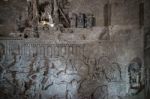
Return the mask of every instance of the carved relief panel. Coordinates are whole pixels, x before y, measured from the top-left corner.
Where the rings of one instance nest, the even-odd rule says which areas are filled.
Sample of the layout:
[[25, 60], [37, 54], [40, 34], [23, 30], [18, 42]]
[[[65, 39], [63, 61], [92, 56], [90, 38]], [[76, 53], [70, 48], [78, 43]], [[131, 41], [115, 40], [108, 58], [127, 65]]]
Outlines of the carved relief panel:
[[[121, 63], [117, 57], [118, 53], [114, 52], [121, 49], [116, 49], [117, 44], [111, 41], [107, 41], [97, 42], [98, 41], [91, 42], [83, 41], [79, 43], [78, 41], [66, 42], [55, 42], [47, 40], [35, 39], [1, 39], [0, 48], [1, 60], [0, 67], [1, 73], [0, 78], [0, 87], [3, 88], [4, 96], [2, 96], [6, 99], [12, 98], [13, 99], [111, 99], [111, 97], [115, 97], [117, 99], [128, 94], [127, 90], [133, 91], [135, 87], [136, 93], [142, 91], [142, 85], [140, 81], [142, 74], [141, 75], [142, 62], [139, 60], [133, 59], [128, 66]], [[128, 82], [126, 79], [129, 77], [130, 90], [127, 88]], [[125, 71], [124, 67], [128, 67], [128, 71]]]

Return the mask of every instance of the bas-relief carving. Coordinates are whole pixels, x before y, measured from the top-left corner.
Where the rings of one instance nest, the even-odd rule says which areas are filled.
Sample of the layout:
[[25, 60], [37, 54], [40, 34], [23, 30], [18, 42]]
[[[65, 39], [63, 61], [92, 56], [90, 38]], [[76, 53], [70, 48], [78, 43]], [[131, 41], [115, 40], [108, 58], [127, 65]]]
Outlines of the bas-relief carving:
[[129, 80], [129, 85], [130, 83], [129, 87], [130, 85], [129, 92], [129, 93], [135, 95], [133, 94], [138, 94], [140, 91], [141, 93], [141, 91], [144, 87], [144, 85], [142, 81], [142, 62], [140, 58], [137, 57], [133, 59], [130, 63], [128, 68]]
[[[15, 99], [109, 99], [110, 95], [109, 94], [109, 84], [117, 82], [123, 82], [121, 66], [122, 65], [114, 61], [113, 62], [109, 56], [101, 56], [94, 58], [90, 58], [89, 55], [85, 55], [84, 52], [85, 46], [81, 44], [49, 44], [27, 43], [23, 43], [23, 46], [16, 47], [10, 44], [10, 45], [1, 44], [1, 54], [5, 56], [4, 62], [1, 62], [1, 77], [0, 84], [1, 88], [4, 88], [4, 95], [5, 99], [9, 99], [11, 97]], [[132, 69], [129, 69], [129, 73], [133, 71]], [[119, 95], [115, 95], [115, 97], [120, 97]], [[130, 75], [135, 79], [134, 75]], [[134, 86], [134, 82], [130, 84]], [[4, 49], [7, 53], [4, 54]], [[5, 47], [6, 45], [9, 51]], [[22, 49], [24, 51], [18, 51]], [[132, 65], [128, 66], [132, 68]], [[137, 65], [141, 65], [142, 63]], [[12, 90], [11, 92], [8, 90]], [[17, 53], [20, 52], [20, 54]], [[93, 53], [88, 53], [91, 54]]]

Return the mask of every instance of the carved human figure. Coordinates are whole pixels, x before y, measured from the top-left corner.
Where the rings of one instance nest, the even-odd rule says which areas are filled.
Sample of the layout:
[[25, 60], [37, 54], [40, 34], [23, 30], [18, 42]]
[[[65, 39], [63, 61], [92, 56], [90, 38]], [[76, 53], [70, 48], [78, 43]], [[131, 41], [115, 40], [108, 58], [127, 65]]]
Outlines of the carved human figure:
[[35, 37], [39, 37], [38, 30], [39, 14], [38, 7], [38, 0], [27, 0], [28, 8], [28, 18], [27, 18], [29, 23], [28, 24], [31, 22], [31, 24], [33, 31], [33, 36]]
[[72, 81], [67, 84], [67, 88], [65, 89], [67, 89], [66, 93], [68, 94], [68, 98], [66, 99], [79, 99], [78, 94], [79, 85], [81, 85], [79, 83], [81, 82], [75, 79], [72, 80]]
[[105, 85], [97, 87], [91, 95], [91, 99], [108, 99], [108, 92], [107, 87], [108, 86]]
[[48, 1], [44, 1], [46, 2], [41, 4], [42, 7], [45, 3], [45, 5], [43, 10], [45, 11], [39, 13], [41, 13], [41, 18], [40, 18], [42, 25], [47, 26], [54, 27], [54, 23], [56, 23], [57, 24], [59, 20], [57, 19], [59, 19], [58, 16], [58, 9], [57, 0], [50, 0]]
[[134, 58], [129, 64], [128, 70], [129, 78], [129, 85], [130, 83], [129, 93], [133, 94], [137, 94], [138, 93], [143, 89], [142, 80], [141, 81], [142, 77], [142, 63], [140, 58]]
[[[41, 83], [43, 79], [43, 72], [40, 72], [32, 74], [29, 78], [32, 82], [34, 84], [32, 84], [30, 89], [28, 90], [30, 91], [34, 94], [34, 98], [35, 97], [38, 99], [40, 96], [42, 89], [42, 84]], [[34, 91], [32, 91], [32, 88], [34, 88]], [[30, 94], [30, 93], [29, 92], [29, 94]], [[32, 96], [33, 96], [33, 95], [32, 94]]]
[[109, 80], [112, 81], [120, 81], [122, 79], [121, 74], [121, 69], [118, 63], [114, 62], [109, 65], [111, 65], [109, 69], [108, 67], [108, 70], [104, 70], [106, 71], [106, 75]]

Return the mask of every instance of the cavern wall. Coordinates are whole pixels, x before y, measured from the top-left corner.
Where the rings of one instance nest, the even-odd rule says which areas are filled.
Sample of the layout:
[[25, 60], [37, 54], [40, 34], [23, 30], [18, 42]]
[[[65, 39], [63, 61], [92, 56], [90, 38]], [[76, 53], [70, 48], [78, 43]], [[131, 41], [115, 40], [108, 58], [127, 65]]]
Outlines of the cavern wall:
[[[54, 7], [51, 5], [55, 5], [55, 2], [50, 2], [54, 0], [28, 0], [28, 2], [17, 2], [22, 6], [20, 9], [23, 17], [19, 18], [15, 16], [11, 19], [2, 15], [8, 14], [15, 15], [14, 12], [7, 12], [11, 1], [0, 1], [1, 6], [0, 10], [2, 10], [0, 18], [0, 35], [1, 33], [0, 42], [0, 97], [3, 99], [145, 99], [145, 78], [144, 55], [143, 51], [144, 49], [144, 15], [143, 17], [144, 9], [144, 2], [139, 0], [68, 0], [69, 4], [69, 10], [63, 9], [63, 3], [59, 5]], [[47, 1], [49, 5], [42, 10], [45, 3]], [[91, 16], [94, 17], [94, 24], [91, 23]], [[76, 16], [70, 18], [70, 13]], [[89, 21], [88, 18], [84, 19], [85, 16], [90, 16]], [[55, 8], [54, 12], [50, 7]], [[52, 14], [47, 13], [51, 10]], [[47, 20], [45, 16], [48, 16], [48, 22]], [[35, 12], [32, 14], [33, 8]], [[27, 25], [23, 24], [27, 21]], [[18, 11], [17, 9], [11, 11]], [[19, 19], [19, 26], [17, 23]], [[66, 6], [68, 7], [68, 2]], [[77, 17], [78, 19], [74, 21]]]

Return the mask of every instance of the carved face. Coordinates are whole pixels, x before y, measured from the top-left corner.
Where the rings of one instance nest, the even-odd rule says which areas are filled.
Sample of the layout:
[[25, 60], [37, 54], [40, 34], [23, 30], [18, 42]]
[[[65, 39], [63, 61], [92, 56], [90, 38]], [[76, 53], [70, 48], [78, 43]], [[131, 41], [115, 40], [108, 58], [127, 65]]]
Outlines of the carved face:
[[141, 90], [142, 86], [141, 80], [142, 72], [141, 74], [142, 70], [141, 67], [142, 69], [141, 65], [142, 67], [142, 63], [140, 59], [138, 58], [136, 58], [130, 62], [128, 69], [129, 76], [130, 90], [129, 88], [130, 92], [130, 93], [135, 94], [136, 94]]
[[141, 67], [138, 63], [134, 62], [135, 63], [131, 63], [129, 67], [130, 81], [130, 82], [132, 86], [132, 87], [137, 86], [138, 86], [139, 80], [140, 80], [141, 72]]
[[4, 54], [4, 45], [2, 44], [0, 44], [0, 61], [2, 61]]

